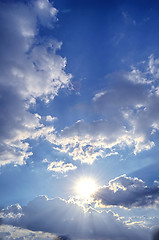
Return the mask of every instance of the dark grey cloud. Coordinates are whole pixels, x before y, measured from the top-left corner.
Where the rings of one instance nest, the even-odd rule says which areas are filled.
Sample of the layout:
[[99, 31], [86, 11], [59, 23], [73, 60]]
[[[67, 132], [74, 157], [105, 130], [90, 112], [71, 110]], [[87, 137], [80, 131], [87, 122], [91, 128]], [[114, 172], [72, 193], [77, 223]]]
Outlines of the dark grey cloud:
[[107, 207], [114, 206], [118, 206], [126, 208], [141, 207], [150, 207], [154, 206], [158, 203], [159, 199], [159, 186], [155, 185], [151, 187], [146, 186], [144, 182], [141, 179], [128, 177], [125, 175], [121, 175], [123, 176], [118, 177], [113, 180], [110, 181], [108, 186], [104, 186], [98, 189], [98, 190], [94, 195], [94, 199], [98, 201], [103, 205]]
[[133, 240], [134, 238], [140, 240], [149, 240], [150, 233], [148, 229], [140, 227], [134, 228], [129, 227], [123, 223], [119, 216], [110, 211], [99, 212], [91, 208], [87, 209], [89, 211], [84, 212], [83, 208], [79, 206], [73, 202], [67, 202], [59, 198], [53, 199], [48, 199], [44, 195], [36, 198], [25, 206], [21, 207], [17, 204], [1, 211], [1, 218], [3, 219], [3, 223], [10, 224], [21, 227], [26, 228], [30, 230], [37, 231], [43, 231], [53, 233], [60, 235], [70, 236], [73, 239], [98, 239], [105, 240], [103, 239], [118, 240], [120, 239], [125, 240]]
[[158, 240], [159, 238], [159, 230], [156, 230], [153, 235], [152, 240]]

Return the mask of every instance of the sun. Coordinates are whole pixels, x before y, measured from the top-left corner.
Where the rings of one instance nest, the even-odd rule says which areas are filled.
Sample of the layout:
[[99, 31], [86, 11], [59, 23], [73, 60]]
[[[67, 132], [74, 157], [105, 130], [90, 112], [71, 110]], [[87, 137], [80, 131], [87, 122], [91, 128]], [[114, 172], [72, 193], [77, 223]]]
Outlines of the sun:
[[85, 177], [84, 179], [84, 177], [82, 178], [81, 179], [77, 181], [76, 185], [75, 189], [76, 187], [76, 192], [79, 197], [83, 199], [90, 199], [92, 194], [96, 191], [97, 187], [96, 183], [94, 179]]

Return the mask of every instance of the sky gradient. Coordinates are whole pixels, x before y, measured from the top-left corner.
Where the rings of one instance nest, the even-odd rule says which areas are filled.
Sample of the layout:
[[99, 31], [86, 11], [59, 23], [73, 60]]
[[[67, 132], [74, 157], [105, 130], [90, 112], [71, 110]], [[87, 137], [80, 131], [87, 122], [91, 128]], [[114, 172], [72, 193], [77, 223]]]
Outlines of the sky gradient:
[[[0, 109], [0, 220], [0, 239], [57, 239], [87, 240], [91, 239], [104, 240], [147, 240], [156, 239], [159, 222], [159, 165], [158, 161], [159, 149], [158, 135], [159, 131], [159, 49], [158, 45], [159, 39], [158, 27], [159, 23], [159, 4], [155, 1], [142, 1], [71, 0], [12, 0], [6, 1], [0, 0], [0, 7]], [[88, 190], [80, 195], [81, 190], [77, 189], [78, 182], [85, 179], [83, 189], [89, 180], [95, 182], [91, 196], [84, 197]]]

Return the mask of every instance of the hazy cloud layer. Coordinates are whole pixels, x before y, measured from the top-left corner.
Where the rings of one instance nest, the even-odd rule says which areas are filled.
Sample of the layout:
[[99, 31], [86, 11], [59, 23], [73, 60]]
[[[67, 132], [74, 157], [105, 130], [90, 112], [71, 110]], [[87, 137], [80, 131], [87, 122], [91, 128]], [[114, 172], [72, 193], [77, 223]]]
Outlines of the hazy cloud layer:
[[[56, 50], [61, 47], [61, 43], [54, 40], [50, 40], [40, 39], [38, 30], [41, 26], [53, 29], [54, 23], [58, 19], [56, 18], [57, 10], [46, 0], [36, 0], [26, 4], [19, 2], [0, 3], [0, 29], [1, 33], [0, 44], [0, 69], [1, 73], [0, 82], [0, 107], [1, 105], [0, 122], [1, 127], [0, 136], [0, 156], [0, 165], [10, 163], [23, 164], [30, 154], [29, 149], [28, 138], [35, 138], [46, 135], [49, 133], [53, 132], [54, 128], [46, 127], [40, 123], [40, 116], [29, 113], [29, 108], [31, 104], [35, 104], [37, 97], [47, 102], [58, 94], [59, 89], [68, 85], [71, 76], [66, 74], [64, 70], [67, 60], [56, 54]], [[52, 120], [50, 117], [46, 120]]]
[[150, 187], [146, 186], [144, 182], [141, 179], [128, 177], [126, 175], [122, 175], [122, 176], [116, 178], [110, 181], [108, 186], [104, 186], [100, 188], [99, 189], [94, 195], [94, 199], [96, 200], [101, 204], [106, 207], [114, 206], [118, 206], [126, 208], [139, 207], [151, 207], [156, 205], [159, 201], [159, 187], [156, 183], [154, 186]]
[[107, 89], [96, 93], [92, 100], [92, 106], [91, 104], [92, 111], [97, 114], [102, 114], [103, 119], [89, 122], [82, 120], [77, 121], [74, 125], [65, 127], [57, 137], [53, 140], [49, 140], [56, 144], [59, 151], [66, 152], [75, 160], [79, 159], [81, 162], [92, 163], [98, 158], [102, 157], [103, 158], [115, 153], [117, 154], [116, 149], [122, 149], [126, 146], [132, 148], [135, 154], [141, 151], [151, 149], [155, 144], [154, 135], [159, 129], [158, 121], [159, 115], [158, 107], [159, 103], [159, 87], [158, 83], [159, 67], [159, 59], [155, 59], [153, 55], [151, 55], [147, 62], [138, 63], [137, 67], [132, 67], [132, 70], [128, 72], [119, 72], [106, 76], [106, 80], [111, 80], [111, 83]]
[[46, 231], [52, 233], [65, 235], [69, 236], [73, 239], [107, 239], [118, 240], [120, 239], [125, 240], [129, 239], [148, 240], [150, 239], [150, 233], [147, 228], [137, 227], [129, 227], [122, 222], [118, 215], [116, 215], [110, 211], [99, 212], [91, 208], [89, 208], [87, 212], [84, 212], [82, 207], [70, 202], [67, 202], [63, 200], [58, 198], [54, 199], [48, 199], [44, 196], [40, 196], [29, 202], [27, 206], [21, 207], [18, 205], [11, 206], [1, 211], [1, 217], [4, 224], [10, 224], [32, 230], [41, 231]]
[[15, 239], [20, 240], [26, 240], [24, 239], [31, 240], [50, 240], [58, 240], [58, 237], [55, 235], [48, 233], [35, 231], [31, 231], [26, 229], [21, 228], [9, 225], [1, 225], [0, 230], [0, 239], [7, 240], [11, 240]]

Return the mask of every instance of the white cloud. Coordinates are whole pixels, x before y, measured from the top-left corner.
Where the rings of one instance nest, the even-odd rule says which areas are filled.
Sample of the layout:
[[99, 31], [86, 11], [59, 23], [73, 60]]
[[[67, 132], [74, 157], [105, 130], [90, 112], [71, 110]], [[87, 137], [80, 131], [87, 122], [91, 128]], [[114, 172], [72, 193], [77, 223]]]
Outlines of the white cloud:
[[53, 127], [46, 127], [40, 122], [42, 118], [29, 112], [30, 104], [35, 104], [37, 97], [47, 102], [57, 96], [59, 89], [68, 86], [71, 76], [71, 75], [65, 73], [64, 69], [66, 65], [66, 59], [56, 54], [56, 50], [61, 47], [61, 42], [58, 42], [53, 39], [48, 40], [40, 38], [38, 30], [42, 24], [45, 27], [54, 27], [54, 22], [58, 20], [56, 16], [57, 11], [48, 0], [37, 0], [26, 4], [18, 2], [0, 3], [0, 29], [1, 33], [0, 44], [0, 59], [1, 63], [0, 68], [1, 73], [0, 84], [0, 98], [1, 106], [0, 121], [1, 127], [0, 136], [1, 140], [0, 145], [0, 150], [1, 154], [0, 161], [0, 166], [9, 163], [24, 164], [26, 159], [32, 154], [29, 150], [28, 138], [37, 138], [41, 136], [48, 135], [54, 131]]
[[149, 57], [149, 60], [148, 69], [152, 75], [153, 76], [156, 78], [158, 78], [159, 76], [159, 59], [154, 59], [154, 55], [152, 53]]
[[50, 162], [46, 159], [48, 158], [44, 158], [42, 161], [42, 163], [48, 163]]
[[159, 94], [158, 75], [159, 59], [154, 59], [153, 54], [149, 58], [148, 62], [144, 61], [137, 64], [137, 67], [132, 67], [132, 70], [128, 72], [120, 72], [108, 75], [108, 77], [111, 81], [111, 85], [105, 90], [95, 94], [92, 100], [92, 111], [103, 116], [103, 119], [87, 123], [83, 120], [80, 120], [71, 126], [65, 127], [57, 137], [53, 139], [49, 138], [48, 140], [56, 145], [56, 149], [62, 152], [67, 152], [75, 160], [91, 164], [98, 158], [108, 156], [108, 153], [113, 153], [122, 148], [122, 149], [127, 146], [131, 148], [135, 154], [144, 150], [148, 150], [155, 146], [155, 139], [153, 136], [159, 129], [158, 119], [159, 115], [158, 107], [159, 103]]
[[57, 117], [52, 117], [51, 115], [47, 115], [46, 117], [46, 121], [51, 122], [57, 120]]
[[68, 171], [77, 169], [77, 167], [71, 163], [64, 163], [64, 161], [60, 161], [56, 162], [54, 161], [49, 164], [47, 169], [50, 171], [59, 172], [63, 173], [68, 172]]
[[96, 96], [93, 97], [93, 101], [97, 101], [97, 99], [98, 99], [104, 95], [105, 95], [106, 91], [102, 91], [104, 92], [100, 92], [94, 95]]
[[127, 144], [132, 144], [132, 139], [130, 142], [129, 136], [125, 128], [117, 121], [111, 122], [103, 120], [95, 121], [91, 123], [87, 123], [82, 120], [80, 120], [70, 127], [66, 127], [61, 133], [61, 134], [52, 140], [51, 137], [49, 140], [56, 145], [55, 149], [56, 149], [62, 152], [67, 152], [75, 160], [79, 160], [84, 163], [92, 164], [97, 158], [102, 157], [107, 157], [114, 154], [118, 153], [112, 149], [116, 145], [120, 144], [121, 146], [127, 142]]
[[82, 207], [70, 202], [68, 202], [59, 198], [53, 199], [49, 199], [45, 196], [41, 196], [36, 198], [27, 205], [16, 211], [16, 215], [21, 211], [23, 215], [19, 216], [19, 220], [16, 216], [14, 220], [12, 217], [11, 219], [9, 214], [11, 214], [13, 210], [15, 214], [15, 209], [10, 208], [10, 212], [6, 210], [2, 210], [3, 215], [2, 219], [2, 223], [9, 224], [25, 228], [27, 227], [30, 230], [42, 231], [46, 231], [52, 233], [69, 236], [73, 239], [98, 239], [102, 240], [107, 239], [114, 240], [118, 240], [120, 239], [125, 240], [129, 239], [130, 240], [136, 239], [141, 240], [150, 240], [150, 231], [148, 228], [140, 227], [136, 227], [128, 226], [122, 222], [122, 218], [110, 211], [104, 211], [100, 212], [91, 208], [86, 209], [89, 211], [84, 212]]
[[54, 26], [51, 24], [52, 20], [53, 17], [53, 20], [57, 20], [56, 16], [57, 12], [58, 12], [56, 8], [54, 8], [48, 0], [37, 0], [39, 1], [35, 1], [32, 3], [34, 6], [34, 10], [36, 13], [41, 24], [45, 26], [52, 27]]

